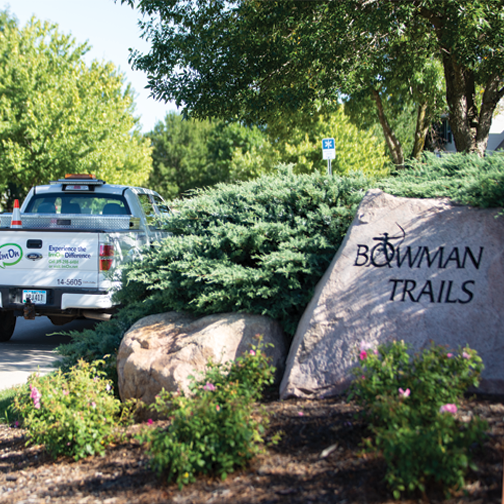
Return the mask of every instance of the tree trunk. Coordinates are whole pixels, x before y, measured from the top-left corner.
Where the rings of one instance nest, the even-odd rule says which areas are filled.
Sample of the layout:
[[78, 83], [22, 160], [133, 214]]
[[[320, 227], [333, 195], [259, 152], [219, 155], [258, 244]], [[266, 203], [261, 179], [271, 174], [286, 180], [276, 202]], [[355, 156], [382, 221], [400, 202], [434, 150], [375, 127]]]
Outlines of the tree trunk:
[[481, 156], [484, 155], [488, 141], [490, 128], [492, 123], [493, 115], [501, 98], [504, 96], [504, 87], [500, 89], [501, 81], [499, 75], [493, 75], [489, 77], [486, 85], [479, 116], [479, 124], [475, 142], [476, 150]]
[[493, 114], [499, 101], [504, 95], [504, 87], [500, 87], [502, 78], [497, 73], [489, 76], [485, 85], [482, 104], [478, 114], [476, 98], [475, 73], [470, 68], [459, 65], [449, 48], [443, 45], [445, 25], [450, 21], [439, 16], [431, 9], [421, 6], [420, 15], [429, 21], [434, 27], [440, 45], [446, 85], [446, 97], [449, 109], [449, 121], [454, 138], [455, 145], [458, 152], [476, 153], [483, 157], [486, 150]]
[[443, 52], [443, 63], [446, 85], [446, 95], [449, 111], [449, 121], [453, 135], [456, 148], [458, 152], [475, 152], [475, 142], [478, 126], [478, 112], [474, 101], [475, 95], [475, 89], [474, 76], [471, 70], [460, 67], [449, 53]]
[[474, 74], [472, 70], [459, 66], [448, 53], [443, 57], [447, 94], [447, 99], [450, 115], [449, 120], [457, 152], [463, 152], [476, 153], [480, 156], [484, 156], [486, 150], [493, 114], [499, 101], [504, 95], [504, 88], [499, 88], [501, 80], [497, 74], [491, 75], [487, 80], [479, 114], [475, 101], [476, 91]]
[[426, 138], [428, 131], [430, 125], [428, 120], [427, 113], [428, 106], [426, 101], [418, 106], [416, 128], [415, 133], [414, 144], [412, 152], [412, 157], [418, 159], [423, 151], [425, 144]]
[[379, 92], [374, 89], [372, 91], [372, 96], [376, 103], [379, 121], [380, 121], [387, 145], [390, 151], [392, 159], [397, 168], [404, 168], [404, 156], [401, 144], [392, 130], [384, 113], [383, 106]]

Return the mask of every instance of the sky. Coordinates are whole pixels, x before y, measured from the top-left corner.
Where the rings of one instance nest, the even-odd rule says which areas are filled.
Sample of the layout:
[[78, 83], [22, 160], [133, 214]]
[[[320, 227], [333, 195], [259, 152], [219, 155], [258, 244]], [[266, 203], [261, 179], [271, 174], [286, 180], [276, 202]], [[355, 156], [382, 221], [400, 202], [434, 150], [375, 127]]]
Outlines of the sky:
[[72, 35], [79, 44], [87, 41], [92, 48], [86, 56], [86, 62], [89, 63], [93, 60], [113, 62], [125, 76], [126, 82], [130, 83], [135, 93], [135, 115], [140, 118], [141, 130], [145, 133], [151, 131], [157, 122], [164, 120], [167, 112], [177, 110], [174, 104], [155, 101], [145, 87], [147, 83], [146, 73], [133, 71], [128, 63], [129, 53], [128, 49], [131, 48], [146, 52], [150, 46], [140, 36], [140, 30], [137, 23], [141, 15], [129, 6], [120, 4], [120, 0], [116, 3], [112, 0], [12, 0], [8, 2], [0, 0], [3, 10], [7, 10], [16, 17], [22, 27], [34, 16], [41, 20], [58, 24], [60, 32]]

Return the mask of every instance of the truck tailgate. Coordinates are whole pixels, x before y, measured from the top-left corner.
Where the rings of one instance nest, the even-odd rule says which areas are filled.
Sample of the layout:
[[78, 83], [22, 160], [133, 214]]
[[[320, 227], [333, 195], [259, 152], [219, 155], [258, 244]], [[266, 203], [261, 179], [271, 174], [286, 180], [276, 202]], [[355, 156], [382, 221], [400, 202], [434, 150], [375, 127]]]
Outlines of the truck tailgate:
[[34, 231], [16, 230], [3, 230], [0, 234], [0, 284], [12, 286], [70, 288], [98, 289], [99, 234], [95, 232], [59, 232], [39, 230]]

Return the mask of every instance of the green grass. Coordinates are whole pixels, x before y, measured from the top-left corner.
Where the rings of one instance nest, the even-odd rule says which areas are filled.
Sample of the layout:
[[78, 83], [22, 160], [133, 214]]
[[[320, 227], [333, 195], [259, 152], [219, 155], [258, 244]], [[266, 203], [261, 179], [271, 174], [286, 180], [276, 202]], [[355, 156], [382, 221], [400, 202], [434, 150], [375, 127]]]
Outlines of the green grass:
[[14, 397], [16, 393], [22, 386], [16, 386], [11, 388], [0, 391], [0, 423], [11, 424], [17, 420], [17, 417], [14, 413], [9, 407], [13, 403]]

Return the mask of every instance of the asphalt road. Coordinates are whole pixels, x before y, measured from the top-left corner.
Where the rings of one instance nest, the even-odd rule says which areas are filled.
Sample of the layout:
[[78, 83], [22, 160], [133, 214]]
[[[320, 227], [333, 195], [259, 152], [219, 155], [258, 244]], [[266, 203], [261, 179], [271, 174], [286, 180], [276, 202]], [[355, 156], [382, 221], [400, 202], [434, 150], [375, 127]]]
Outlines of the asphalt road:
[[61, 344], [71, 342], [70, 336], [54, 335], [55, 332], [79, 331], [86, 328], [92, 328], [97, 322], [90, 320], [77, 320], [62, 326], [54, 326], [47, 317], [38, 317], [34, 320], [26, 320], [22, 317], [18, 317], [14, 334], [9, 342], [0, 343], [0, 390], [24, 383], [30, 374], [39, 371], [42, 375], [54, 370], [53, 364], [58, 358], [53, 349]]

